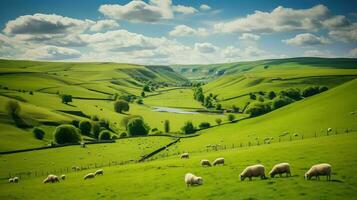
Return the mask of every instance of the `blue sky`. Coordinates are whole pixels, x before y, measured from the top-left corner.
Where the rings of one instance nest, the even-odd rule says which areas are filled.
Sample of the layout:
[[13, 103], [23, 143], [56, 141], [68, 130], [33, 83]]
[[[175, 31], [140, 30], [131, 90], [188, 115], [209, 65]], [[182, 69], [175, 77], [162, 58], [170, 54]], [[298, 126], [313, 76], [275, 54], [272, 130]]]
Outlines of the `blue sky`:
[[239, 1], [234, 0], [226, 1], [173, 0], [117, 1], [22, 0], [1, 0], [0, 5], [0, 57], [7, 59], [90, 61], [104, 61], [125, 62], [147, 64], [182, 64], [227, 62], [276, 58], [308, 56], [327, 57], [357, 57], [357, 2], [351, 1], [271, 1], [261, 0]]

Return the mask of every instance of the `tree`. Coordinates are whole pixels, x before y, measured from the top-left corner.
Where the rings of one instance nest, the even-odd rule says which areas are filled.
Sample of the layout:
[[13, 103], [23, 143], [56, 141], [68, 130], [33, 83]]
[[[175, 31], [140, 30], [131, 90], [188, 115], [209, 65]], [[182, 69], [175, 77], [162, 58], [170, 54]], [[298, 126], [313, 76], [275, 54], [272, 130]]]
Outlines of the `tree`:
[[67, 103], [72, 102], [72, 95], [63, 94], [62, 96], [61, 94], [62, 103], [69, 104]]
[[202, 122], [199, 124], [199, 128], [201, 129], [205, 129], [210, 127], [210, 123], [208, 122]]
[[34, 137], [37, 139], [42, 140], [44, 137], [45, 133], [43, 129], [37, 127], [36, 126], [33, 130]]
[[143, 99], [139, 98], [141, 99], [137, 99], [136, 102], [138, 104], [143, 104]]
[[258, 101], [260, 102], [264, 102], [264, 98], [261, 96], [259, 96]]
[[143, 87], [143, 91], [148, 92], [150, 92], [150, 86], [148, 85], [144, 85]]
[[130, 115], [128, 116], [123, 117], [120, 123], [123, 128], [124, 126], [127, 131], [127, 126], [130, 120], [136, 118], [144, 119], [140, 116], [138, 115]]
[[100, 135], [101, 128], [98, 122], [94, 122], [92, 125], [92, 133], [94, 136], [94, 137], [98, 139], [99, 137], [99, 133]]
[[90, 135], [91, 129], [92, 129], [92, 125], [90, 121], [86, 120], [82, 120], [79, 124], [79, 128], [81, 132], [84, 135], [88, 135], [86, 136]]
[[215, 120], [218, 125], [220, 125], [222, 122], [223, 121], [219, 118], [218, 118]]
[[134, 136], [143, 135], [147, 135], [150, 129], [150, 127], [146, 124], [142, 118], [132, 118], [134, 119], [130, 119], [127, 125], [127, 130], [129, 134], [129, 135]]
[[183, 133], [187, 134], [191, 134], [195, 132], [196, 130], [192, 122], [191, 121], [187, 121], [181, 129]]
[[222, 105], [219, 103], [217, 103], [215, 107], [217, 111], [218, 110], [221, 110], [222, 109]]
[[315, 86], [312, 86], [307, 88], [302, 92], [302, 96], [305, 97], [307, 97], [312, 96], [319, 93], [320, 91], [319, 87]]
[[238, 113], [240, 109], [240, 108], [234, 105], [233, 104], [232, 109], [234, 113]]
[[252, 100], [256, 100], [256, 95], [252, 93], [250, 93], [250, 99]]
[[300, 100], [302, 98], [301, 95], [300, 91], [301, 90], [297, 89], [290, 88], [284, 91], [281, 91], [281, 96], [285, 96], [290, 98], [294, 100]]
[[279, 97], [281, 98], [277, 98], [273, 100], [272, 105], [272, 109], [274, 110], [289, 104], [293, 102], [294, 102], [294, 100], [288, 97]]
[[18, 116], [21, 110], [20, 104], [17, 102], [19, 101], [11, 100], [6, 104], [6, 108], [7, 110], [9, 115], [13, 117], [14, 116]]
[[142, 91], [141, 94], [142, 97], [145, 97], [146, 95], [144, 91]]
[[271, 100], [275, 98], [276, 97], [276, 93], [274, 91], [270, 91], [268, 94], [268, 98]]
[[328, 87], [324, 86], [323, 86], [318, 89], [320, 90], [318, 91], [323, 92], [328, 90]]
[[253, 103], [255, 104], [251, 104], [247, 110], [245, 112], [248, 114], [250, 114], [250, 117], [253, 117], [261, 115], [267, 113], [271, 111], [271, 107], [269, 103]]
[[165, 120], [164, 125], [164, 129], [165, 133], [169, 133], [170, 131], [170, 124], [169, 120]]
[[110, 140], [111, 138], [111, 134], [108, 130], [104, 130], [100, 132], [99, 136], [99, 140]]
[[213, 106], [212, 101], [210, 96], [207, 96], [204, 101], [204, 106], [208, 108], [212, 108]]
[[78, 143], [81, 139], [80, 135], [77, 128], [72, 125], [67, 125], [67, 124], [56, 127], [54, 134], [54, 139], [57, 144], [74, 143]]
[[227, 116], [228, 120], [228, 121], [233, 122], [235, 119], [236, 118], [235, 115], [231, 114], [230, 114]]
[[114, 104], [114, 109], [116, 112], [121, 113], [124, 111], [124, 112], [129, 111], [129, 105], [127, 101], [123, 100], [117, 100]]

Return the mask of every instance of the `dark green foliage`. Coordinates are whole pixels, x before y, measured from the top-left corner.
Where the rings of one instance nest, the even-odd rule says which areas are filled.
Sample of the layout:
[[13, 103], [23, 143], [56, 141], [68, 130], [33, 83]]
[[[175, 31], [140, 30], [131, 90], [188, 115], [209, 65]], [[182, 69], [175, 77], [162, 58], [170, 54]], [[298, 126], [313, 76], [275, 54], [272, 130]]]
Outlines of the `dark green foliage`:
[[108, 130], [104, 130], [100, 132], [99, 136], [99, 140], [110, 140], [111, 138], [111, 134]]
[[136, 102], [138, 104], [143, 104], [143, 99], [137, 99]]
[[6, 104], [6, 108], [7, 110], [9, 115], [12, 116], [16, 115], [17, 117], [20, 114], [21, 108], [19, 103], [17, 102], [19, 101], [11, 100]]
[[228, 121], [233, 122], [235, 119], [236, 118], [234, 114], [230, 114], [227, 116], [228, 120]]
[[141, 97], [145, 97], [146, 95], [144, 91], [141, 92]]
[[183, 133], [187, 134], [191, 134], [195, 132], [196, 130], [192, 122], [191, 121], [187, 121], [181, 129]]
[[81, 140], [80, 135], [77, 128], [72, 125], [61, 125], [55, 128], [54, 139], [57, 144], [73, 143], [77, 143]]
[[222, 122], [223, 121], [219, 118], [218, 118], [215, 120], [218, 125], [220, 125]]
[[211, 96], [207, 96], [204, 100], [204, 106], [208, 108], [212, 108], [213, 107], [212, 98]]
[[142, 118], [132, 118], [134, 119], [130, 119], [127, 125], [127, 130], [129, 134], [130, 135], [132, 136], [147, 135], [150, 129], [150, 127], [146, 124]]
[[140, 116], [138, 115], [128, 115], [130, 116], [126, 116], [122, 118], [121, 122], [121, 126], [125, 127], [127, 131], [127, 126], [130, 120], [136, 118], [144, 119]]
[[259, 96], [258, 101], [260, 102], [264, 102], [264, 98], [261, 96]]
[[302, 99], [301, 94], [299, 89], [295, 89], [291, 88], [280, 92], [281, 96], [285, 96], [290, 98], [294, 100], [298, 100]]
[[203, 91], [201, 87], [198, 87], [194, 89], [194, 99], [202, 103], [204, 103], [205, 98], [203, 92]]
[[126, 132], [122, 132], [119, 137], [122, 138], [127, 137], [127, 133]]
[[32, 95], [35, 93], [32, 91], [30, 91], [29, 94]]
[[100, 119], [99, 122], [100, 127], [102, 127], [106, 129], [109, 129], [109, 121], [105, 119]]
[[252, 100], [256, 100], [256, 95], [252, 93], [248, 94], [250, 95], [250, 99]]
[[164, 125], [164, 129], [165, 133], [169, 133], [170, 131], [170, 124], [169, 120], [165, 120]]
[[62, 103], [68, 104], [68, 103], [72, 102], [72, 95], [63, 94], [62, 96], [61, 94]]
[[274, 110], [289, 104], [293, 102], [294, 102], [294, 100], [288, 97], [278, 97], [280, 98], [275, 98], [272, 103], [272, 109]]
[[127, 94], [129, 95], [122, 95], [118, 97], [118, 99], [123, 100], [127, 102], [133, 102], [136, 98], [136, 96], [131, 94]]
[[36, 126], [33, 130], [34, 137], [37, 139], [42, 140], [44, 137], [45, 133], [43, 129], [37, 127]]
[[218, 110], [222, 110], [222, 105], [218, 103], [217, 103], [215, 107], [217, 111]]
[[111, 136], [111, 140], [114, 140], [118, 139], [118, 136], [114, 134]]
[[199, 128], [201, 129], [205, 129], [210, 127], [211, 126], [209, 122], [202, 122], [199, 124]]
[[240, 110], [240, 108], [234, 105], [232, 107], [233, 112], [238, 113]]
[[270, 91], [268, 94], [268, 98], [271, 100], [275, 98], [276, 97], [276, 93], [274, 91]]
[[101, 128], [99, 124], [99, 122], [93, 122], [92, 125], [92, 133], [96, 139], [97, 138], [99, 137], [99, 134], [101, 130], [100, 128]]
[[271, 111], [271, 108], [270, 103], [253, 103], [255, 104], [251, 104], [247, 110], [245, 111], [248, 115], [249, 113], [251, 117], [253, 117], [261, 115], [267, 113]]
[[73, 125], [78, 128], [79, 128], [79, 123], [80, 121], [75, 119], [73, 120], [72, 121], [72, 125]]
[[319, 87], [315, 86], [312, 86], [307, 88], [303, 91], [302, 95], [303, 97], [307, 97], [312, 96], [319, 93], [320, 91]]
[[320, 92], [320, 93], [328, 90], [328, 87], [324, 86], [323, 86], [319, 88]]
[[99, 117], [97, 115], [93, 115], [92, 117], [91, 115], [91, 120], [94, 121], [99, 121]]
[[151, 128], [151, 132], [157, 132], [159, 130], [157, 128], [153, 128], [152, 130]]
[[92, 129], [92, 125], [90, 121], [86, 120], [82, 120], [79, 124], [79, 128], [81, 132], [84, 135], [88, 135], [86, 136], [90, 135], [91, 129]]
[[143, 91], [148, 92], [152, 91], [150, 90], [150, 86], [148, 85], [144, 85], [143, 90]]
[[129, 111], [129, 105], [127, 101], [123, 100], [117, 100], [114, 104], [114, 110], [119, 113], [120, 113], [124, 112]]

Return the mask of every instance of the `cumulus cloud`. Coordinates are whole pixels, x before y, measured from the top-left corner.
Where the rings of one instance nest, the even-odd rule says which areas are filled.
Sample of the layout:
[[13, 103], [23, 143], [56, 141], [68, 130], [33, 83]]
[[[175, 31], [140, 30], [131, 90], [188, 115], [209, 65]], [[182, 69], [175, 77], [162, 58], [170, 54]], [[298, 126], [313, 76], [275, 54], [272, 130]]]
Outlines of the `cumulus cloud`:
[[309, 33], [305, 33], [303, 34], [299, 34], [294, 37], [294, 38], [283, 40], [282, 41], [287, 44], [295, 46], [307, 46], [320, 45], [328, 43], [329, 41], [323, 37], [319, 37], [313, 34]]
[[260, 36], [255, 34], [249, 33], [244, 33], [238, 38], [241, 40], [252, 41], [256, 41], [260, 39]]
[[328, 33], [330, 37], [334, 38], [336, 40], [341, 41], [346, 43], [353, 42], [357, 42], [357, 23], [354, 23], [349, 26], [341, 28], [334, 30], [332, 30]]
[[189, 6], [178, 5], [176, 6], [171, 7], [173, 8], [173, 11], [184, 14], [193, 14], [197, 12], [198, 12], [198, 10], [194, 8]]
[[350, 23], [346, 17], [341, 15], [337, 15], [325, 20], [322, 22], [325, 27], [331, 29], [345, 27], [350, 25]]
[[204, 36], [208, 35], [208, 31], [204, 28], [202, 28], [194, 29], [186, 25], [177, 25], [173, 30], [169, 32], [169, 35], [178, 37], [194, 35]]
[[229, 46], [225, 48], [222, 51], [223, 56], [226, 58], [234, 58], [241, 57], [241, 51], [240, 49], [233, 46]]
[[349, 51], [349, 56], [355, 58], [357, 58], [357, 48], [354, 48]]
[[49, 60], [59, 60], [72, 59], [79, 58], [82, 54], [78, 51], [73, 49], [61, 47], [51, 46], [43, 46], [31, 49], [30, 49], [24, 54], [24, 58], [29, 59]]
[[95, 23], [95, 24], [90, 27], [90, 30], [94, 32], [98, 32], [107, 30], [111, 30], [114, 29], [119, 28], [119, 24], [114, 20], [110, 20], [106, 19], [108, 20], [100, 20], [96, 22]]
[[216, 51], [217, 50], [219, 50], [217, 49], [219, 48], [214, 45], [210, 43], [195, 43], [195, 50], [196, 50], [201, 53], [212, 53]]
[[205, 4], [203, 4], [200, 6], [200, 10], [205, 11], [206, 11], [211, 9], [211, 7]]

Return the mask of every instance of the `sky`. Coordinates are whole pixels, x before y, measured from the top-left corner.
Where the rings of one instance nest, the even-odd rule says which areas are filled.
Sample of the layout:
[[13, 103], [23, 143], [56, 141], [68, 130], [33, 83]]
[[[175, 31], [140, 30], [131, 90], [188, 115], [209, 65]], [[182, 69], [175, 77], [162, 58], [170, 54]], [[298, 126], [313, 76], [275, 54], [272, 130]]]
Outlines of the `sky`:
[[243, 0], [126, 0], [120, 1], [94, 0], [1, 0], [0, 5], [0, 58], [7, 59], [64, 61], [97, 61], [145, 64], [204, 64], [293, 57], [357, 57], [357, 1], [345, 0], [326, 1], [308, 0], [291, 1]]

